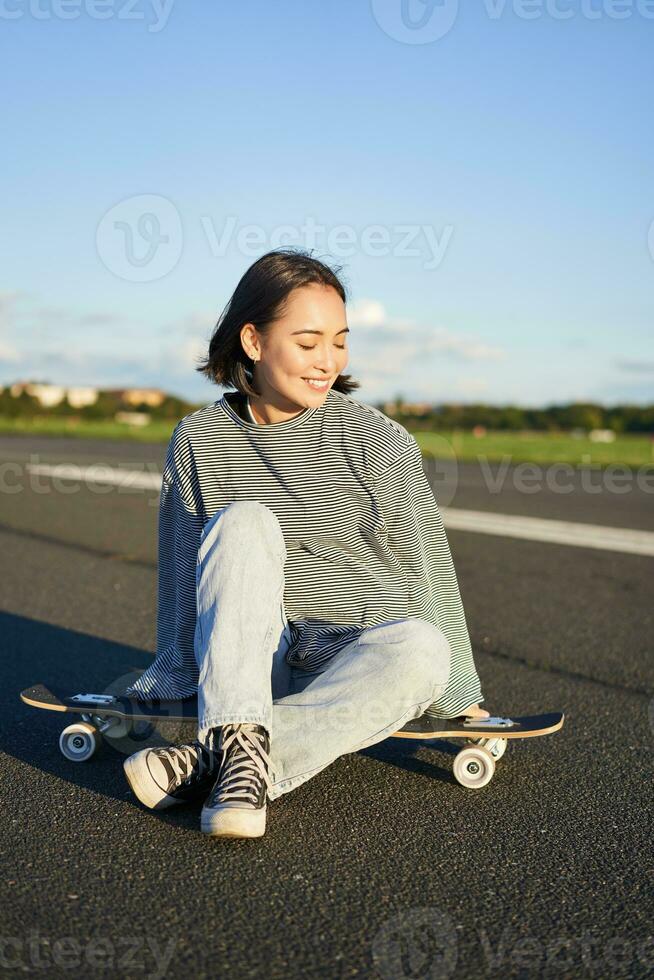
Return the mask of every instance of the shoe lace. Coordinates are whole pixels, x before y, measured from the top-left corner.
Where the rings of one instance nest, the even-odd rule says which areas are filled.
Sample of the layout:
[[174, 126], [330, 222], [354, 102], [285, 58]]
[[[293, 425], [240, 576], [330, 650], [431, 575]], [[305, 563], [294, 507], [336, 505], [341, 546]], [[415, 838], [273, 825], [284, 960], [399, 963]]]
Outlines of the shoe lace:
[[262, 779], [268, 789], [272, 789], [272, 783], [266, 767], [271, 767], [271, 761], [263, 746], [265, 735], [248, 726], [242, 725], [224, 725], [222, 731], [223, 768], [211, 800], [211, 805], [228, 801], [242, 800], [256, 805], [259, 795]]
[[204, 773], [217, 768], [217, 752], [212, 748], [207, 748], [198, 742], [172, 746], [157, 751], [159, 755], [168, 759], [177, 779], [183, 782], [188, 780], [191, 776], [196, 775], [199, 779]]

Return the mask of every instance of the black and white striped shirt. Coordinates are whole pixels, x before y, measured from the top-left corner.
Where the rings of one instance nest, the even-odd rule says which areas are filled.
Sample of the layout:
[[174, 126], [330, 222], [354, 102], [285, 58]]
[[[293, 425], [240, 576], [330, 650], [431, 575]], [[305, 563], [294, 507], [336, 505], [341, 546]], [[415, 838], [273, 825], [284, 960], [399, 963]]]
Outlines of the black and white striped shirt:
[[307, 408], [289, 420], [271, 424], [256, 424], [238, 392], [227, 392], [220, 399], [184, 417], [173, 430], [163, 472], [159, 517], [157, 657], [127, 693], [136, 697], [181, 699], [196, 693], [199, 674], [194, 649], [196, 614], [196, 562], [202, 528], [215, 512], [235, 500], [257, 500], [270, 508], [279, 520], [286, 546], [284, 605], [292, 635], [288, 664], [312, 672], [369, 626], [400, 618], [422, 618], [440, 627], [451, 645], [452, 665], [447, 690], [429, 711], [442, 717], [451, 717], [482, 698], [455, 571], [441, 517], [423, 468], [421, 452], [413, 436], [403, 426], [375, 408], [331, 388], [320, 408]]

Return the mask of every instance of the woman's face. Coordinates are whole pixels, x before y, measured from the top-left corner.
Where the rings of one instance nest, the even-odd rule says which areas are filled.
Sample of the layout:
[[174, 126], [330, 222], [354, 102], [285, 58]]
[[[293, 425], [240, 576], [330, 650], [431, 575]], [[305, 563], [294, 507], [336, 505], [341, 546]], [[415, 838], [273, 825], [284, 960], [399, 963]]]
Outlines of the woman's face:
[[[289, 295], [283, 316], [272, 324], [266, 335], [259, 334], [251, 323], [241, 329], [241, 340], [248, 356], [254, 355], [256, 362], [253, 369], [255, 386], [264, 401], [275, 405], [283, 411], [292, 411], [296, 408], [318, 407], [325, 399], [330, 388], [338, 376], [344, 372], [348, 360], [347, 337], [348, 330], [344, 303], [335, 289], [318, 283], [294, 289]], [[322, 383], [320, 387], [312, 385], [307, 379], [315, 379]]]

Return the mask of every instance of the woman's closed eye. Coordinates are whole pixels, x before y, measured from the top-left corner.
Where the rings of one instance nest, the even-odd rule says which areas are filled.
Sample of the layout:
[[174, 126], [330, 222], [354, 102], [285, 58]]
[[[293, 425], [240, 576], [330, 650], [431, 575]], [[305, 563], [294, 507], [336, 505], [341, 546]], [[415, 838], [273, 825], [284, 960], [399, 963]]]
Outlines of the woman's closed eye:
[[[300, 347], [305, 350], [311, 350], [315, 349], [315, 347], [309, 346], [307, 346], [299, 344]], [[333, 345], [338, 349], [342, 349], [342, 350], [346, 349], [344, 345]]]

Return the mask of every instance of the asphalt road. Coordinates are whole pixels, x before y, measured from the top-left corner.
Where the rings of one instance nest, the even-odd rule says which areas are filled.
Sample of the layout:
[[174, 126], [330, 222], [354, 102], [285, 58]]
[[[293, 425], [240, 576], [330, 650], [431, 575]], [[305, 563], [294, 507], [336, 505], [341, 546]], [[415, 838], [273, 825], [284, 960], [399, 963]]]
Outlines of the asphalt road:
[[[155, 648], [157, 491], [59, 485], [28, 478], [25, 463], [104, 463], [152, 472], [160, 469], [166, 447], [63, 440], [0, 438], [0, 638], [3, 665], [0, 773], [2, 790], [0, 970], [8, 975], [159, 977], [366, 977], [396, 980], [449, 977], [642, 977], [654, 974], [651, 853], [654, 664], [652, 659], [653, 569], [652, 558], [453, 531], [449, 535], [488, 708], [497, 715], [563, 709], [568, 717], [562, 733], [510, 746], [491, 784], [477, 792], [461, 789], [451, 775], [454, 744], [390, 740], [345, 758], [269, 806], [268, 831], [260, 841], [216, 841], [199, 834], [200, 804], [152, 814], [135, 801], [122, 775], [122, 752], [106, 746], [87, 764], [68, 763], [58, 751], [59, 717], [23, 706], [18, 691], [39, 680], [75, 690], [104, 690], [147, 665]], [[494, 490], [484, 469], [468, 464], [432, 475], [442, 505], [650, 530], [654, 523], [651, 490], [633, 474], [629, 491], [616, 493], [596, 474], [597, 493], [574, 477], [572, 490], [560, 494], [544, 480], [537, 492], [525, 493], [511, 468]], [[163, 731], [177, 740], [193, 731]]]

